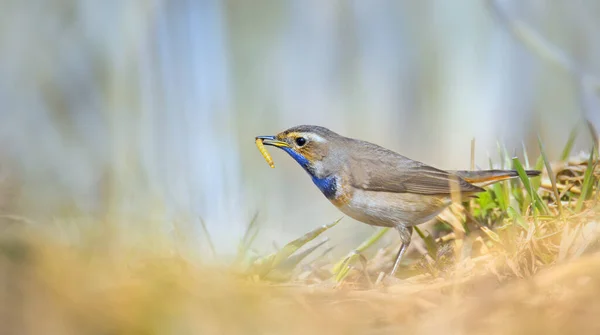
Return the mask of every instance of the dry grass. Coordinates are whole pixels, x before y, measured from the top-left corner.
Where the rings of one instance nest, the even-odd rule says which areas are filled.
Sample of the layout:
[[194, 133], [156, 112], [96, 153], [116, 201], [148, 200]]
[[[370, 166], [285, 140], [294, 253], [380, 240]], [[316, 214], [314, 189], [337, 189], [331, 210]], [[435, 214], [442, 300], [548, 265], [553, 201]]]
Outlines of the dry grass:
[[[264, 257], [249, 268], [208, 265], [186, 253], [177, 240], [154, 234], [141, 235], [135, 244], [113, 243], [114, 235], [98, 234], [102, 229], [79, 231], [77, 239], [58, 238], [56, 232], [12, 219], [5, 220], [0, 241], [0, 324], [2, 334], [346, 334], [430, 333], [434, 334], [599, 333], [600, 323], [595, 319], [600, 312], [600, 256], [597, 246], [599, 233], [595, 164], [586, 157], [553, 165], [562, 210], [558, 206], [555, 190], [547, 174], [530, 188], [543, 200], [548, 212], [544, 214], [517, 179], [491, 190], [488, 195], [465, 204], [466, 211], [449, 211], [433, 232], [423, 231], [427, 250], [414, 249], [401, 271], [402, 279], [381, 278], [381, 273], [388, 270], [397, 245], [361, 249], [361, 254], [343, 265], [347, 274], [336, 279], [331, 262], [319, 257], [308, 258], [298, 267], [272, 269], [276, 276], [255, 273], [256, 265], [278, 257]], [[309, 234], [292, 249], [286, 250], [286, 258], [314, 236]], [[586, 199], [578, 201], [589, 186]]]

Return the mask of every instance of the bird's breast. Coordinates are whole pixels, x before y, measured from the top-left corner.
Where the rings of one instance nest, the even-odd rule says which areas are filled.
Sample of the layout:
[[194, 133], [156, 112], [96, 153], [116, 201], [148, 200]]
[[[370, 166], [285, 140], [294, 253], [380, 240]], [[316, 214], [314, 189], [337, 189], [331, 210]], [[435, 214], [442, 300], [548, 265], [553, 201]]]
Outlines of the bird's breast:
[[370, 191], [355, 189], [350, 195], [338, 204], [332, 200], [333, 203], [345, 214], [359, 221], [376, 226], [391, 227], [400, 224], [411, 226], [423, 223], [432, 219], [450, 204], [449, 197], [424, 195], [408, 193], [393, 193]]

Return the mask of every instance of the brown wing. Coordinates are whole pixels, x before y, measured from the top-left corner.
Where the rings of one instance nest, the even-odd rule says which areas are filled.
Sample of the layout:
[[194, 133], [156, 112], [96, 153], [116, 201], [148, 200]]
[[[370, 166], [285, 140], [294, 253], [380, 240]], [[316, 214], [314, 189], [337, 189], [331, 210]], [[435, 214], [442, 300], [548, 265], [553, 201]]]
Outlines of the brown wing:
[[378, 146], [376, 151], [372, 151], [368, 158], [358, 156], [355, 151], [349, 165], [352, 186], [358, 188], [366, 190], [399, 193], [412, 193], [428, 195], [445, 195], [459, 189], [461, 193], [477, 193], [485, 190], [467, 182], [458, 176], [449, 173], [410, 159]]

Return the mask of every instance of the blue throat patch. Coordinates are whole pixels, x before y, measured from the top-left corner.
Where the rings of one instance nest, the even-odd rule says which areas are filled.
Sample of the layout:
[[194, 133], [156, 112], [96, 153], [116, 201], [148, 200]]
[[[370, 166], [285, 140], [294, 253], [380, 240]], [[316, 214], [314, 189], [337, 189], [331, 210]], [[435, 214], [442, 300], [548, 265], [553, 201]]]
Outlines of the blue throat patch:
[[310, 174], [312, 179], [314, 183], [328, 199], [334, 199], [336, 194], [337, 189], [337, 185], [336, 180], [334, 176], [330, 176], [322, 178], [316, 177], [310, 167], [310, 162], [303, 156], [299, 154], [290, 148], [282, 147], [283, 151], [284, 150], [295, 160]]
[[336, 180], [334, 176], [331, 176], [323, 178], [318, 178], [312, 175], [311, 176], [314, 183], [328, 199], [334, 199], [336, 195], [337, 187], [337, 185]]

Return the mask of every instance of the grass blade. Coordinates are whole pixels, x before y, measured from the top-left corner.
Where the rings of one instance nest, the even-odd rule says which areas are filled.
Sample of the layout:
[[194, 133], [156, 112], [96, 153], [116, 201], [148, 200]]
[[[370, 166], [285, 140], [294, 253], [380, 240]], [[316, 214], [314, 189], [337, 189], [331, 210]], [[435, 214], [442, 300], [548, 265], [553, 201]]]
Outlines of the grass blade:
[[508, 207], [509, 201], [509, 194], [507, 191], [507, 187], [505, 182], [500, 182], [493, 185], [492, 189], [496, 198], [496, 200], [501, 210], [505, 212]]
[[528, 169], [530, 169], [530, 163], [528, 153], [524, 142], [522, 142], [523, 156], [524, 154], [525, 167]]
[[352, 251], [346, 256], [334, 265], [332, 270], [335, 275], [336, 273], [336, 281], [341, 281], [346, 275], [339, 275], [343, 272], [347, 273], [349, 269], [348, 266], [356, 257], [355, 256], [361, 253], [381, 239], [391, 228], [381, 228], [360, 244], [357, 248]]
[[344, 280], [349, 273], [350, 271], [350, 265], [354, 263], [355, 261], [359, 259], [360, 254], [355, 251], [352, 251], [348, 256], [341, 260], [341, 262], [337, 264], [336, 265], [338, 271], [334, 272], [335, 276], [335, 281], [339, 283], [340, 282]]
[[286, 281], [290, 279], [292, 275], [293, 271], [303, 259], [304, 259], [326, 243], [330, 240], [327, 238], [322, 241], [311, 247], [303, 251], [293, 255], [285, 259], [271, 270], [265, 277], [265, 279], [273, 281]]
[[255, 274], [260, 277], [264, 277], [272, 270], [277, 267], [283, 262], [285, 261], [300, 248], [317, 237], [322, 233], [338, 224], [342, 218], [340, 218], [332, 223], [321, 226], [292, 241], [287, 244], [280, 250], [259, 259], [253, 263], [249, 270], [250, 274]]
[[[535, 170], [541, 171], [543, 168], [544, 164], [544, 160], [541, 154], [536, 161], [536, 163], [534, 167]], [[543, 178], [535, 178], [529, 181], [532, 183], [533, 190], [537, 192], [541, 185], [541, 179]]]
[[[551, 182], [554, 196], [560, 216], [563, 217], [564, 214], [561, 200], [559, 191], [556, 182], [556, 177], [553, 171], [550, 163], [545, 152], [545, 148], [540, 137], [538, 135], [538, 142], [543, 160], [549, 177]], [[570, 145], [567, 145], [566, 149]], [[569, 150], [568, 152], [570, 152], [570, 148]]]
[[578, 134], [578, 126], [575, 126], [571, 131], [567, 142], [561, 154], [560, 159], [562, 161], [566, 161], [569, 157], [571, 153], [575, 141]]
[[538, 193], [534, 190], [529, 178], [526, 174], [525, 170], [522, 165], [518, 158], [514, 157], [512, 160], [513, 165], [517, 172], [525, 188], [529, 194], [530, 198], [535, 207], [539, 210], [542, 215], [549, 215], [550, 211], [546, 204], [541, 198]]
[[528, 231], [529, 229], [529, 225], [525, 220], [521, 214], [514, 208], [513, 207], [509, 207], [507, 211], [509, 218], [518, 224], [526, 230]]
[[594, 156], [594, 150], [592, 149], [588, 160], [588, 164], [584, 174], [584, 180], [582, 186], [581, 195], [577, 201], [575, 211], [580, 212], [583, 208], [584, 203], [587, 199], [589, 195], [592, 190], [593, 182], [593, 171], [595, 167]]
[[329, 224], [324, 225], [315, 229], [311, 231], [299, 238], [289, 243], [277, 252], [273, 262], [273, 266], [276, 266], [290, 256], [300, 248], [317, 237], [322, 233], [338, 224], [342, 219], [341, 218]]
[[483, 226], [482, 225], [481, 229], [492, 241], [500, 245], [502, 245], [502, 242], [500, 238], [497, 234], [487, 227]]
[[598, 151], [599, 139], [597, 130], [593, 123], [588, 119], [586, 117], [585, 122], [590, 132], [591, 138], [592, 136], [593, 144], [592, 151], [596, 153], [596, 155], [598, 155]]
[[212, 238], [212, 237], [209, 232], [203, 219], [201, 218], [200, 217], [200, 222], [203, 232], [205, 235], [210, 249], [212, 253], [213, 258], [216, 257], [216, 250], [213, 243]]
[[426, 235], [421, 231], [418, 227], [414, 226], [414, 229], [422, 240], [425, 242], [425, 245], [429, 255], [432, 259], [437, 260], [438, 252], [438, 248], [436, 243], [432, 236], [430, 234]]

